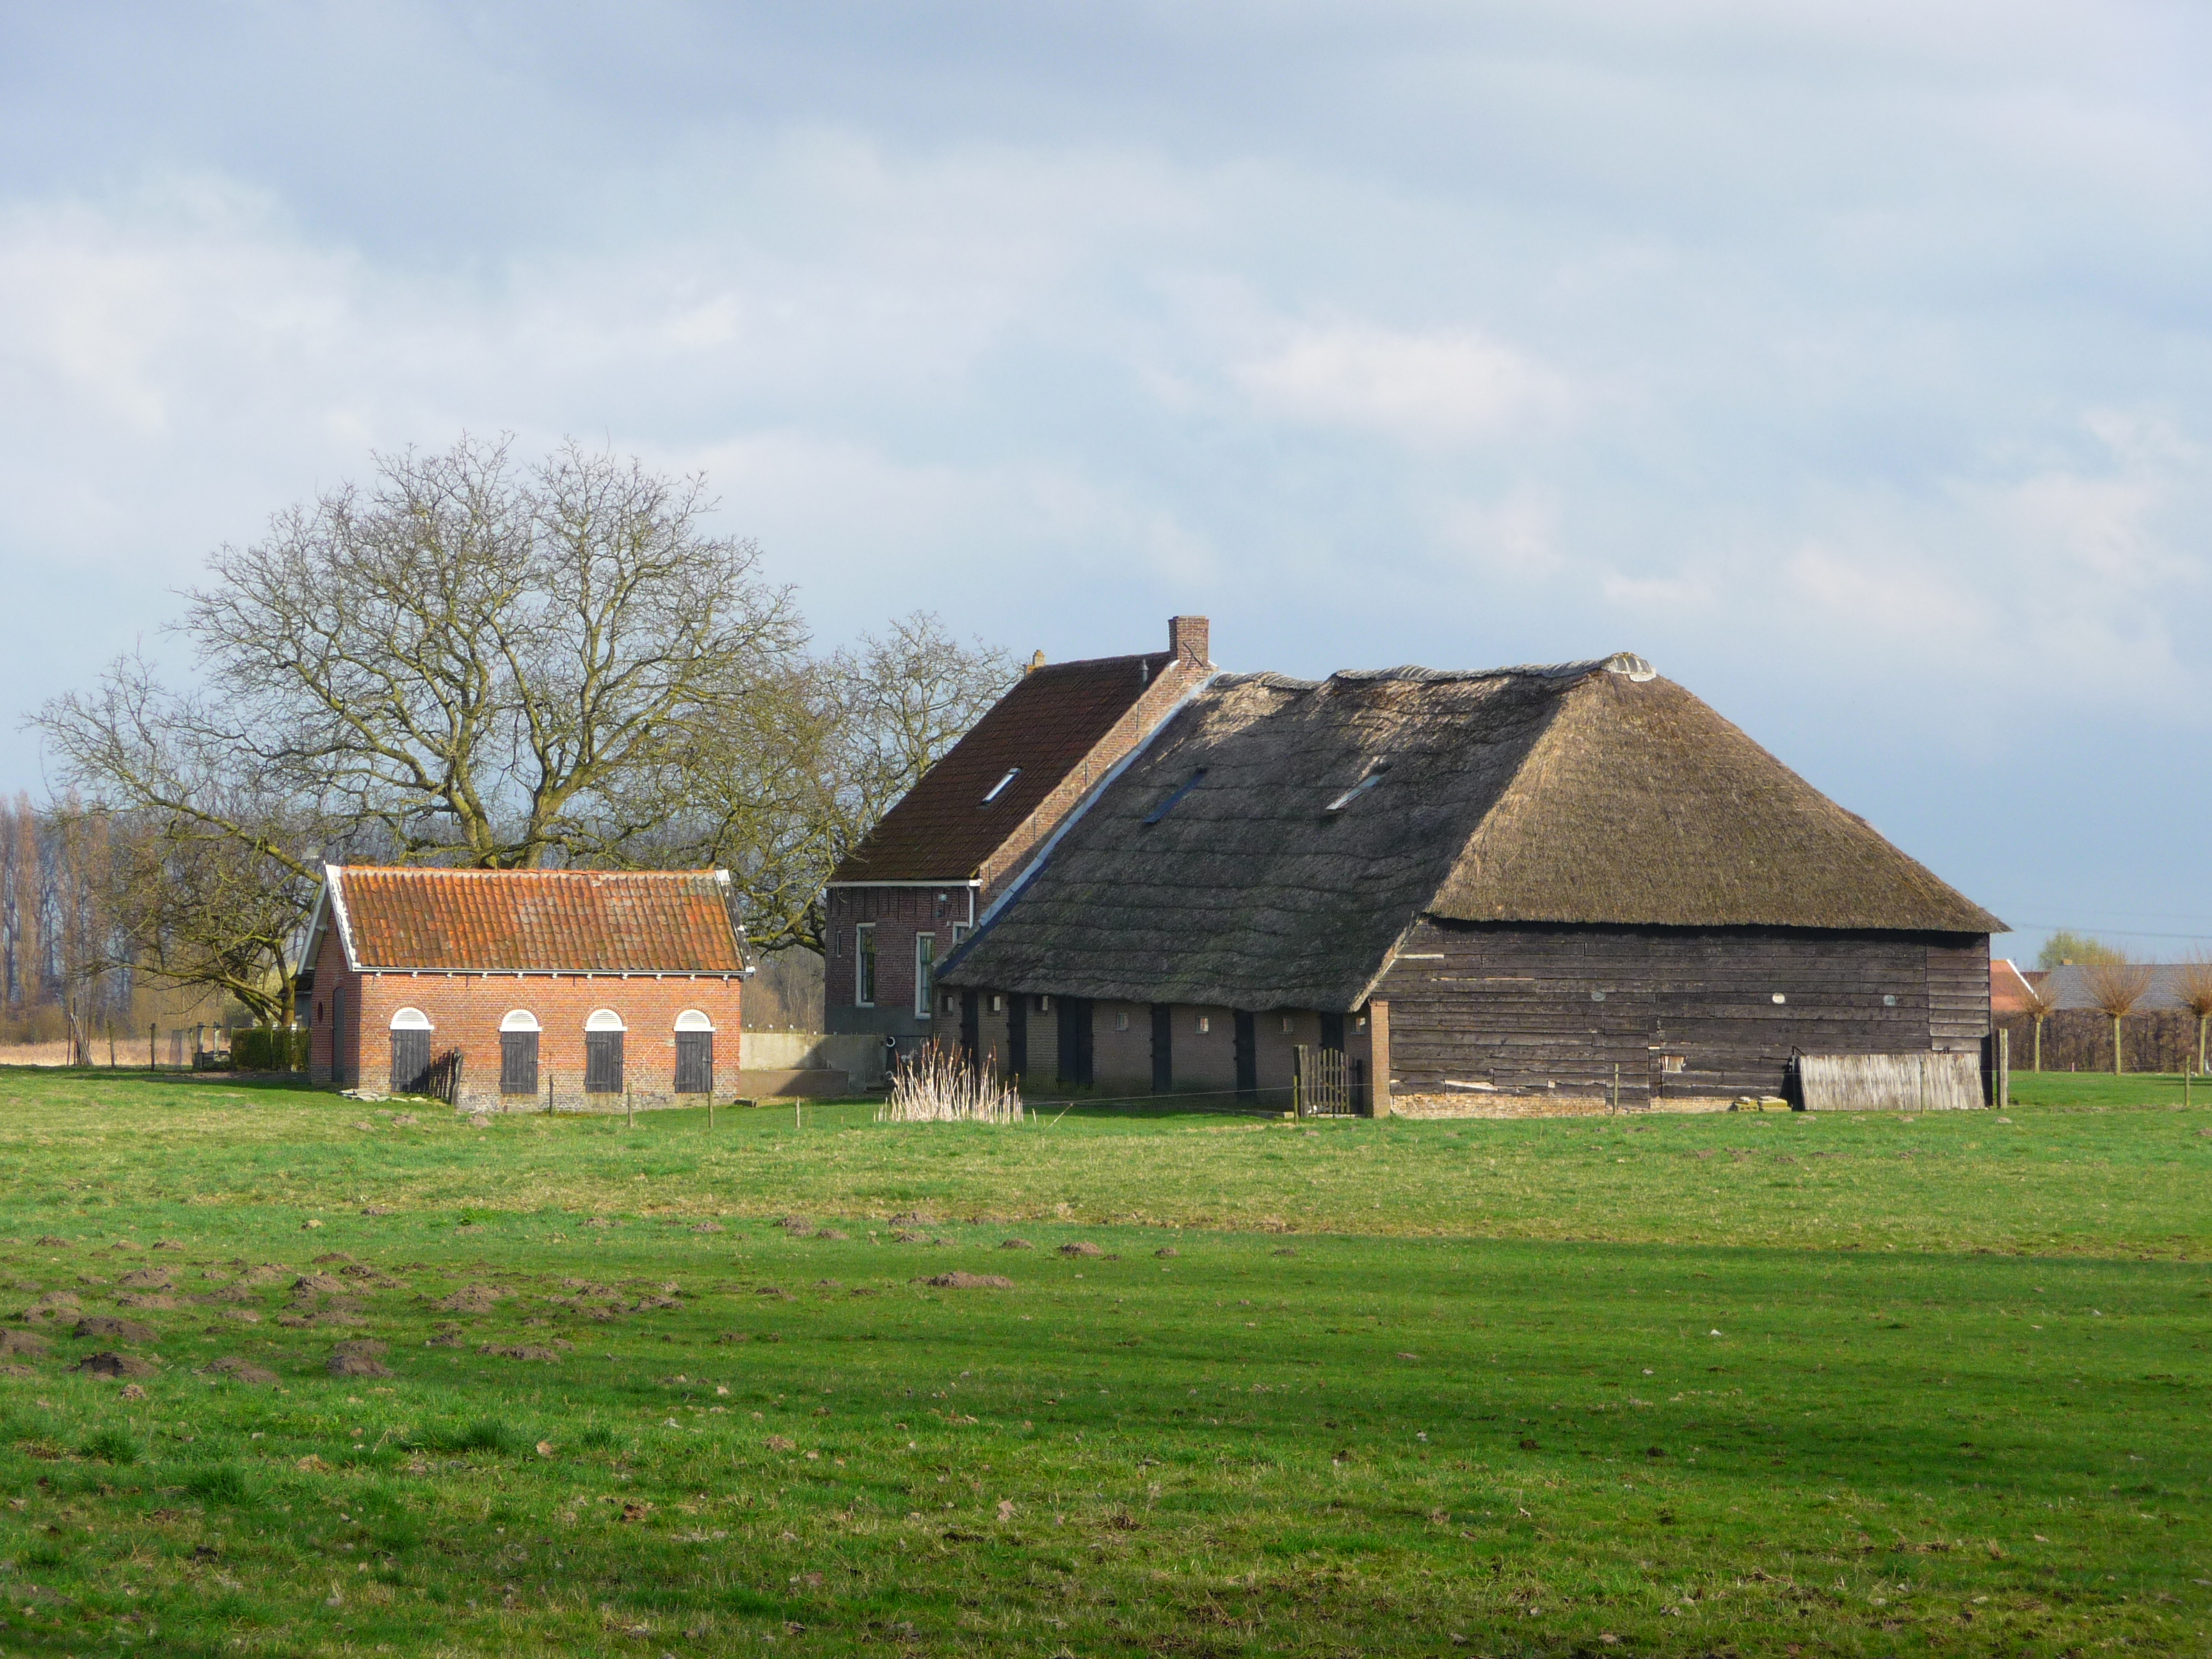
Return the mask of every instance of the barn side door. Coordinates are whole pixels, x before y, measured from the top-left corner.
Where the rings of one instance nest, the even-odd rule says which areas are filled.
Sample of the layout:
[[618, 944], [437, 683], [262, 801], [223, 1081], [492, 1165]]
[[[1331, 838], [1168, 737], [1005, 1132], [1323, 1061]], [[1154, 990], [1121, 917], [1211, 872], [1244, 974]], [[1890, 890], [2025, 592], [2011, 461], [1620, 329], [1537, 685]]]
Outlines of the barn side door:
[[430, 1069], [432, 1031], [426, 1029], [397, 1029], [391, 1031], [392, 1062], [390, 1087], [393, 1094], [421, 1094], [428, 1092], [428, 1074]]

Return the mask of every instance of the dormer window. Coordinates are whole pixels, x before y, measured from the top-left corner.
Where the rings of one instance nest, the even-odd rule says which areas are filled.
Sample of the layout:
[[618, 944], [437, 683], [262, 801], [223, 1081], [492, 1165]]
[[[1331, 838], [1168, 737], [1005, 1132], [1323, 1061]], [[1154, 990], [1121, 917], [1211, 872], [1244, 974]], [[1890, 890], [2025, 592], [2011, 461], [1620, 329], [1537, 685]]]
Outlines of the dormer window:
[[1354, 800], [1377, 785], [1389, 769], [1389, 761], [1377, 761], [1366, 775], [1329, 803], [1324, 811], [1333, 813], [1342, 811]]
[[987, 806], [994, 803], [1020, 774], [1021, 768], [1010, 768], [999, 781], [982, 796], [980, 805]]

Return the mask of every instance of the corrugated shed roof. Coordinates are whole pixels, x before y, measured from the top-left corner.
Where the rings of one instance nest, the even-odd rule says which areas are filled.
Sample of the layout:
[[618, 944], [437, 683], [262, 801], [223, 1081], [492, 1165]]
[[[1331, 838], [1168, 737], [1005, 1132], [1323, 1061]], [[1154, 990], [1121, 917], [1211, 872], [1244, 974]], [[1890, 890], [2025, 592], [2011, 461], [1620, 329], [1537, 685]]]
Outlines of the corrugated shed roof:
[[348, 960], [354, 967], [431, 970], [615, 972], [742, 972], [746, 963], [723, 872], [485, 871], [374, 866], [329, 866]]
[[1626, 653], [1607, 660], [1463, 675], [1408, 669], [1337, 675], [1318, 684], [1270, 676], [1222, 677], [1198, 696], [1066, 832], [1053, 856], [939, 974], [945, 983], [1034, 993], [1257, 1007], [1357, 1007], [1405, 928], [1422, 914], [1471, 921], [1697, 926], [1750, 925], [1989, 933], [1998, 922], [1794, 774], [1705, 704]]
[[[988, 859], [1106, 736], [1156, 679], [1178, 660], [1172, 653], [1071, 661], [1039, 666], [1024, 677], [883, 818], [833, 873], [832, 882], [965, 880], [976, 877]], [[1011, 772], [1018, 773], [987, 805], [983, 798]]]

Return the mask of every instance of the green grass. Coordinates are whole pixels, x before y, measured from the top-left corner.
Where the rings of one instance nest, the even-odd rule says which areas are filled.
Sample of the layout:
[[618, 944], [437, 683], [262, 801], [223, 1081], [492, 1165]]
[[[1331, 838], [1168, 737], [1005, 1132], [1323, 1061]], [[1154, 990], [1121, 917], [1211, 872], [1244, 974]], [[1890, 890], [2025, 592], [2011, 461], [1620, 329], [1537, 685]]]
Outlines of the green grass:
[[[257, 1653], [1827, 1654], [2212, 1651], [2212, 1539], [2204, 1519], [2212, 1110], [2181, 1112], [2154, 1080], [2019, 1076], [2007, 1115], [1300, 1126], [1169, 1114], [1084, 1114], [1012, 1130], [876, 1127], [860, 1105], [616, 1121], [517, 1116], [481, 1132], [423, 1108], [416, 1126], [325, 1093], [176, 1079], [0, 1072], [0, 1273], [12, 1314], [52, 1291], [155, 1327], [158, 1373], [131, 1385], [70, 1370], [79, 1354], [131, 1344], [43, 1327], [52, 1352], [0, 1382], [0, 1651]], [[122, 1277], [166, 1268], [175, 1307], [113, 1307]], [[326, 1374], [334, 1343], [383, 1341], [386, 1376]], [[916, 1281], [953, 1269], [1010, 1277], [1012, 1289], [935, 1289]], [[338, 1274], [351, 1301], [294, 1302], [295, 1277]], [[481, 1314], [436, 1305], [471, 1285], [500, 1293]], [[775, 1221], [796, 1212], [848, 1237], [793, 1237]], [[270, 1385], [204, 1370], [217, 1358], [265, 1367]]]

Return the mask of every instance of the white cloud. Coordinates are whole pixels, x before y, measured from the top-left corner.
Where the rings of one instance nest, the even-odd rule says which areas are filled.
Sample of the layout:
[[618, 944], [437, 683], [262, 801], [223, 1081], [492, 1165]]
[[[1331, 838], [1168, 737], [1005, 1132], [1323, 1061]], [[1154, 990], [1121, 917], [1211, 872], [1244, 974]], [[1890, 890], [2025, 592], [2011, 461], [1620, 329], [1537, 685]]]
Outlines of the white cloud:
[[1261, 412], [1267, 416], [1374, 432], [1417, 448], [1438, 448], [1494, 440], [1531, 426], [1562, 421], [1574, 408], [1575, 397], [1567, 378], [1530, 356], [1469, 327], [1453, 327], [1416, 333], [1357, 321], [1300, 326], [1268, 353], [1238, 363], [1232, 373]]

